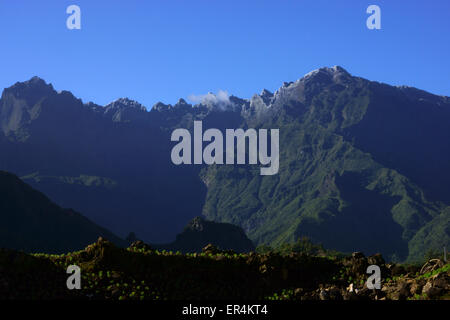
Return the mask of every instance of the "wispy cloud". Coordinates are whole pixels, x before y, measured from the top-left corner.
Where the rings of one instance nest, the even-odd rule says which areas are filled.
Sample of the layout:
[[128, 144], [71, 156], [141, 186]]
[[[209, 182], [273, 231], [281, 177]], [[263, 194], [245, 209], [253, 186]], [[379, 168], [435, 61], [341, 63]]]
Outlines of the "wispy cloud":
[[229, 95], [227, 91], [220, 90], [215, 94], [211, 93], [200, 95], [190, 95], [187, 99], [194, 103], [199, 103], [212, 106], [216, 106], [222, 109], [224, 109], [231, 105], [232, 103], [229, 98]]

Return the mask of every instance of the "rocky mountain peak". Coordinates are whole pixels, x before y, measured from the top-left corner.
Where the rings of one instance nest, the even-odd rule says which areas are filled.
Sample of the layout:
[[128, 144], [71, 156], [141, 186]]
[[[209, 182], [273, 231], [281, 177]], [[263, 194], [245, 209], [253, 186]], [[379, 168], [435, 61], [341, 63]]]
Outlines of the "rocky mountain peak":
[[188, 103], [182, 98], [181, 97], [173, 107], [176, 108], [186, 108], [186, 110], [190, 110], [188, 109], [192, 107], [192, 105]]
[[106, 108], [121, 109], [132, 108], [140, 110], [146, 110], [145, 106], [134, 100], [127, 98], [120, 98], [105, 106]]
[[273, 98], [274, 94], [268, 90], [267, 89], [263, 89], [260, 94], [260, 96], [266, 105], [269, 105], [272, 98]]
[[271, 100], [272, 104], [284, 105], [290, 101], [298, 101], [302, 103], [305, 103], [322, 90], [329, 86], [336, 84], [347, 86], [354, 78], [343, 68], [339, 66], [335, 66], [331, 67], [323, 67], [312, 71], [306, 74], [301, 78], [293, 82], [284, 82], [282, 86], [275, 92], [274, 96]]
[[162, 111], [167, 110], [172, 106], [162, 103], [164, 102], [156, 102], [158, 103], [154, 104], [151, 110], [154, 111]]
[[261, 97], [268, 96], [273, 96], [273, 93], [266, 89], [263, 89], [260, 94]]
[[28, 104], [33, 104], [42, 97], [47, 96], [56, 92], [51, 84], [47, 84], [44, 80], [36, 76], [35, 76], [29, 80], [22, 82], [18, 82], [3, 91], [2, 98], [4, 98], [9, 95], [14, 98], [18, 99], [22, 99], [26, 100]]
[[37, 76], [33, 76], [30, 80], [23, 82], [24, 84], [31, 85], [47, 85], [45, 81], [41, 78]]
[[197, 216], [190, 221], [186, 227], [186, 230], [198, 231], [202, 231], [204, 227], [205, 221], [202, 217]]
[[188, 103], [182, 98], [180, 98], [176, 104], [179, 105], [184, 105]]
[[332, 67], [323, 67], [312, 71], [308, 73], [302, 78], [298, 81], [308, 81], [312, 80], [317, 81], [317, 80], [322, 81], [328, 80], [329, 81], [333, 81], [337, 79], [341, 78], [345, 76], [350, 76], [350, 74], [343, 68], [339, 66], [334, 66]]
[[146, 117], [147, 109], [143, 105], [136, 101], [126, 98], [120, 98], [105, 106], [104, 114], [115, 122], [140, 122], [145, 121]]

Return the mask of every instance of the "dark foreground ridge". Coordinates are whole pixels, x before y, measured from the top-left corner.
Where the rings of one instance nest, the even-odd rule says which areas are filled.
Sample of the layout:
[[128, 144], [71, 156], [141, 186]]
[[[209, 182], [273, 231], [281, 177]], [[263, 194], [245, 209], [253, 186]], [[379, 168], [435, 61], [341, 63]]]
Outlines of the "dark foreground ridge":
[[[260, 254], [253, 252], [246, 254], [238, 254], [231, 251], [222, 251], [209, 244], [201, 254], [182, 254], [178, 252], [157, 251], [142, 242], [135, 242], [125, 250], [100, 237], [97, 242], [80, 251], [61, 255], [29, 254], [4, 249], [0, 250], [0, 299], [32, 299], [159, 300], [221, 300], [225, 299], [282, 300], [359, 300], [450, 299], [450, 264], [438, 259], [431, 260], [424, 267], [386, 264], [380, 254], [365, 257], [361, 252], [347, 256], [316, 256], [300, 252], [285, 254], [271, 252]], [[369, 290], [365, 284], [367, 266], [375, 264], [381, 268], [382, 290]], [[67, 267], [74, 264], [81, 268], [81, 290], [70, 290], [66, 289]]]

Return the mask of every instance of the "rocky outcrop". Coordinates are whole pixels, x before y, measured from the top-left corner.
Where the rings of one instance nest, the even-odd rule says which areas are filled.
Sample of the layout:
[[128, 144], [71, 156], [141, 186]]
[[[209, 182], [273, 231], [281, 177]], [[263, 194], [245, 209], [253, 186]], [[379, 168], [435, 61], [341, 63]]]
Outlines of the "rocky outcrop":
[[220, 223], [206, 220], [201, 217], [196, 217], [190, 221], [181, 233], [177, 235], [176, 239], [173, 243], [161, 245], [154, 245], [155, 248], [185, 252], [202, 252], [206, 247], [210, 251], [223, 250], [221, 251], [248, 252], [253, 251], [255, 248], [252, 242], [246, 235], [242, 228], [228, 223]]

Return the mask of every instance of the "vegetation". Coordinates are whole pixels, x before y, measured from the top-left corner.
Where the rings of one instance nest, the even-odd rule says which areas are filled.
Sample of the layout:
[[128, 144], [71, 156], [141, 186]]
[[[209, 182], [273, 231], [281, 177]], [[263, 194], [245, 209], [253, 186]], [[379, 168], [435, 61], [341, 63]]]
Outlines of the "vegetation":
[[[380, 255], [365, 257], [359, 252], [348, 256], [329, 256], [318, 246], [313, 246], [305, 239], [292, 246], [293, 251], [289, 252], [287, 245], [282, 249], [283, 253], [271, 251], [264, 253], [236, 253], [232, 251], [223, 251], [211, 245], [205, 247], [202, 253], [188, 253], [154, 250], [140, 241], [125, 249], [116, 247], [108, 241], [100, 238], [97, 242], [88, 246], [83, 250], [66, 254], [55, 255], [45, 254], [27, 254], [5, 249], [0, 250], [0, 299], [87, 299], [140, 300], [215, 300], [229, 299], [290, 300], [320, 299], [325, 300], [406, 299], [442, 299], [448, 295], [450, 268], [448, 264], [428, 274], [418, 275], [418, 266], [411, 269], [418, 281], [435, 281], [434, 279], [445, 279], [439, 285], [436, 281], [435, 291], [425, 291], [432, 297], [423, 295], [421, 290], [409, 290], [407, 296], [395, 296], [395, 290], [388, 289], [410, 276], [403, 274], [405, 269], [399, 269], [385, 263]], [[368, 290], [363, 283], [367, 280], [366, 267], [373, 262], [381, 266], [383, 275], [388, 275], [389, 279], [383, 280], [383, 290]], [[68, 290], [66, 286], [67, 275], [66, 270], [68, 266], [75, 264], [81, 268], [81, 290]], [[318, 255], [307, 253], [315, 251]], [[351, 284], [353, 291], [348, 289]]]
[[[450, 137], [450, 132], [436, 116], [424, 122], [415, 117], [406, 119], [405, 115], [415, 113], [429, 118], [431, 114], [423, 114], [427, 107], [433, 108], [430, 103], [415, 101], [412, 97], [420, 97], [424, 102], [432, 98], [427, 93], [411, 90], [407, 95], [399, 89], [349, 76], [344, 71], [341, 81], [318, 81], [327, 76], [319, 73], [315, 82], [314, 77], [298, 83], [289, 99], [278, 98], [271, 106], [266, 116], [256, 120], [251, 116], [249, 127], [280, 128], [280, 170], [276, 176], [260, 176], [257, 168], [250, 166], [209, 166], [201, 172], [202, 179], [208, 182], [208, 191], [202, 213], [209, 219], [228, 222], [245, 227], [250, 239], [256, 244], [265, 244], [276, 247], [304, 236], [340, 251], [350, 252], [356, 250], [371, 253], [381, 252], [385, 257], [395, 256], [398, 261], [418, 262], [428, 249], [442, 250], [444, 245], [449, 246], [450, 200], [443, 190], [448, 190], [448, 180], [441, 179], [440, 175], [448, 176], [450, 170], [439, 159], [448, 155], [448, 149], [438, 142], [421, 137], [418, 132], [434, 132], [438, 126], [441, 134]], [[424, 159], [418, 160], [418, 149], [423, 157], [443, 165], [435, 170]], [[448, 107], [441, 115], [448, 120]], [[284, 87], [282, 93], [288, 95], [289, 90]], [[443, 147], [446, 155], [438, 155]]]
[[322, 244], [315, 244], [307, 237], [302, 237], [294, 243], [284, 243], [277, 247], [273, 248], [267, 245], [261, 245], [256, 248], [256, 252], [262, 254], [266, 254], [270, 252], [278, 253], [284, 256], [288, 255], [292, 253], [307, 254], [305, 255], [319, 256], [332, 258], [337, 257], [345, 257], [346, 255], [340, 252], [333, 250], [328, 250], [324, 248]]

